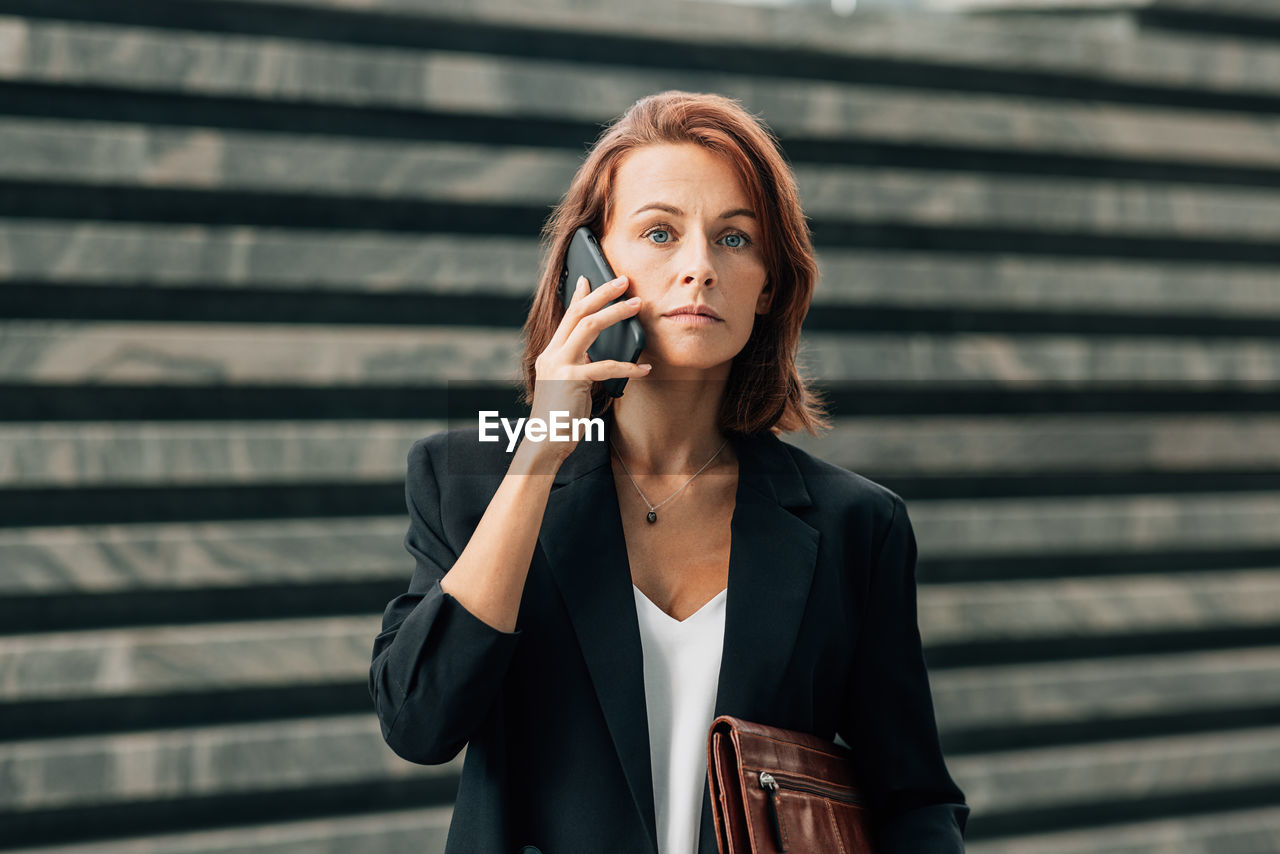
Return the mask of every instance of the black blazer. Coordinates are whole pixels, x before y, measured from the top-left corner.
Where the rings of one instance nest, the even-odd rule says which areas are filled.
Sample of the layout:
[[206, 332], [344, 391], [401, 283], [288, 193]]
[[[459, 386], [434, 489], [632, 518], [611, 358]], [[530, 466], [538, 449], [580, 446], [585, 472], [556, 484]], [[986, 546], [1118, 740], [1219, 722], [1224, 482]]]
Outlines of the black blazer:
[[[445, 854], [657, 854], [656, 825], [638, 619], [607, 442], [580, 442], [555, 476], [513, 633], [490, 627], [441, 590], [439, 581], [466, 545], [507, 469], [506, 443], [479, 443], [473, 428], [459, 428], [418, 439], [408, 453], [406, 496], [410, 522], [404, 545], [417, 563], [407, 592], [390, 601], [374, 644], [369, 686], [385, 740], [398, 755], [416, 763], [445, 763], [467, 748]], [[854, 751], [856, 772], [883, 821], [877, 833], [881, 854], [950, 854], [961, 851], [969, 808], [943, 763], [916, 617], [916, 543], [903, 499], [881, 484], [819, 459], [768, 433], [757, 437], [733, 436], [740, 471], [732, 527], [724, 648], [714, 711], [831, 738], [837, 733]], [[717, 854], [710, 801], [705, 782], [698, 854]]]

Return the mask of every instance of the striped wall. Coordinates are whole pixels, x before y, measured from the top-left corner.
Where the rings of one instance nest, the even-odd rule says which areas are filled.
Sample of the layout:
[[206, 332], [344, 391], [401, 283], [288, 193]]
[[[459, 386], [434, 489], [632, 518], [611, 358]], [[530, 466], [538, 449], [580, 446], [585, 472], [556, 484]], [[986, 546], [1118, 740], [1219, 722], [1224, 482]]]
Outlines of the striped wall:
[[908, 500], [919, 543], [920, 620], [945, 752], [973, 810], [966, 840], [975, 854], [1258, 854], [1280, 850], [1280, 5], [1260, 0], [1174, 0], [1087, 15], [875, 16], [671, 1], [592, 6], [561, 0], [0, 0], [0, 850], [114, 853], [442, 852], [462, 757], [443, 767], [407, 764], [383, 745], [364, 681], [382, 606], [408, 584], [403, 483], [408, 445], [445, 425], [451, 403], [505, 400], [538, 261], [537, 232], [600, 127], [641, 95], [672, 87], [736, 96], [775, 127], [796, 170], [824, 272], [804, 334], [804, 364], [834, 405], [836, 431], [787, 440], [891, 486]]

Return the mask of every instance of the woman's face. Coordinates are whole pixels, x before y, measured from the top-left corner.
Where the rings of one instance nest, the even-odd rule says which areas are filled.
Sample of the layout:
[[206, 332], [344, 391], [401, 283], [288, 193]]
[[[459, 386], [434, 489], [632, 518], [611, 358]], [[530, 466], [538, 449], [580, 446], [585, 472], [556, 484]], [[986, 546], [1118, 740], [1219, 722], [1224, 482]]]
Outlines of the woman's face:
[[[761, 228], [746, 193], [726, 160], [696, 144], [654, 144], [634, 150], [620, 162], [613, 187], [613, 209], [600, 245], [614, 272], [630, 279], [627, 295], [644, 299], [637, 316], [647, 336], [641, 360], [654, 363], [654, 376], [678, 377], [682, 368], [700, 372], [723, 365], [726, 377], [729, 363], [747, 343], [757, 315], [767, 312], [773, 289], [766, 291]], [[671, 314], [688, 304], [709, 308], [719, 319]]]

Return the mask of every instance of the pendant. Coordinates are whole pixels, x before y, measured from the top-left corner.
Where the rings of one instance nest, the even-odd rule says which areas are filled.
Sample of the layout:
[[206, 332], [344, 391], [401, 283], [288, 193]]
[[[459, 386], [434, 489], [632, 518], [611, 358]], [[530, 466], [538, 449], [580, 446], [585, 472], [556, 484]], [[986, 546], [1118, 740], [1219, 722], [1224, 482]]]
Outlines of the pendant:
[[647, 521], [650, 523], [655, 523], [657, 520], [657, 516], [656, 511], [650, 510], [647, 515]]

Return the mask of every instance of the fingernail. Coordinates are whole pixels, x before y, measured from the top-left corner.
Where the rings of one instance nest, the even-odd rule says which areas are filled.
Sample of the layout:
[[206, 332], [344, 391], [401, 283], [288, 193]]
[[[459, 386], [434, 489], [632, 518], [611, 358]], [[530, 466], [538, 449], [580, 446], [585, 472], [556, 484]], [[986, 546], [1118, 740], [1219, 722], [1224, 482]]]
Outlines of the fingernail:
[[628, 305], [636, 306], [641, 303], [641, 298], [637, 297], [634, 297], [627, 300]]
[[576, 285], [577, 290], [581, 290], [586, 282], [587, 281], [585, 276], [579, 276]]

